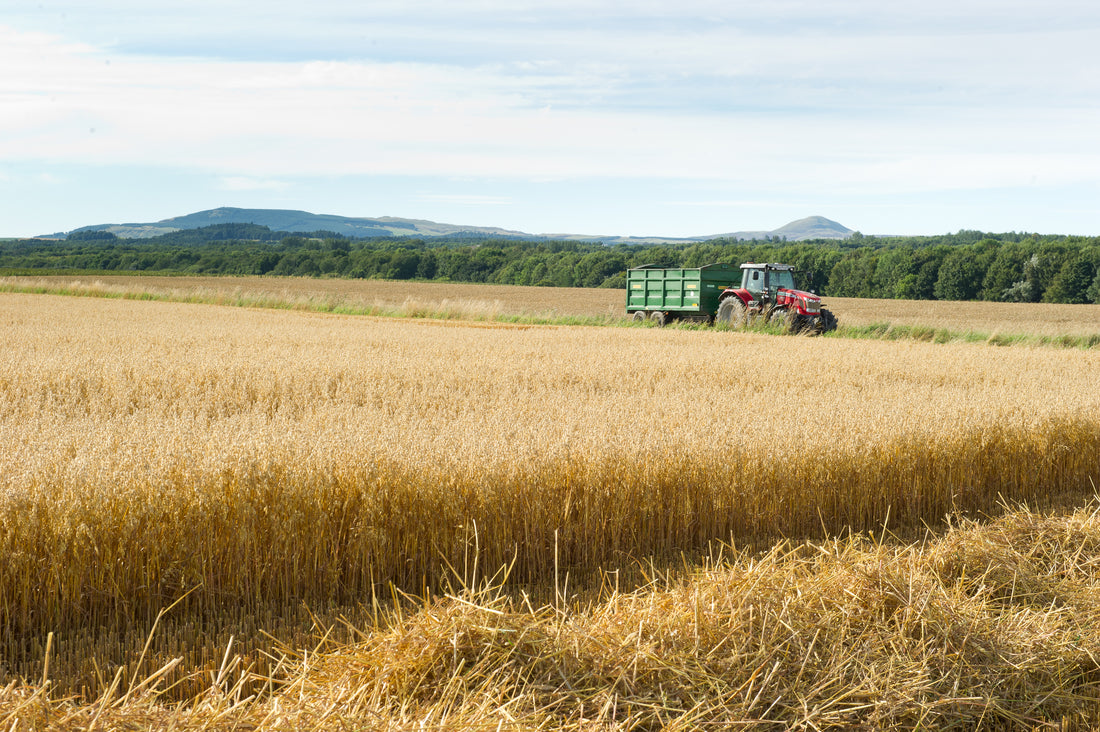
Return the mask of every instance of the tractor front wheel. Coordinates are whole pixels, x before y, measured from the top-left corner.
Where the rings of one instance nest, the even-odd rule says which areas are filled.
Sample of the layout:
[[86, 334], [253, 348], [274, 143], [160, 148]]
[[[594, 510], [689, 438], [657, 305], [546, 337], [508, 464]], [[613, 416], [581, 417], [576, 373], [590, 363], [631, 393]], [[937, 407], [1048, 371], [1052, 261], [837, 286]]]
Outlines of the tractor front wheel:
[[769, 325], [780, 328], [789, 333], [797, 332], [798, 328], [799, 320], [797, 312], [784, 307], [773, 309], [768, 315], [768, 321]]

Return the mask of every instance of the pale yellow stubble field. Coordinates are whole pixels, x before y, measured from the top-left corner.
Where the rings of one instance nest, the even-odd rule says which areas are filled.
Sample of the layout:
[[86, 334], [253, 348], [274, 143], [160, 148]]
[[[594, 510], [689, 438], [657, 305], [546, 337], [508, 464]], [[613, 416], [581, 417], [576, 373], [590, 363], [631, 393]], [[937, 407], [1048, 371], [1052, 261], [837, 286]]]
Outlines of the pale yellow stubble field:
[[855, 298], [825, 298], [827, 305], [831, 307], [845, 325], [860, 326], [884, 323], [896, 325], [943, 329], [958, 333], [983, 333], [989, 335], [1085, 336], [1100, 335], [1100, 304], [1077, 305], [1041, 303], [1019, 303], [886, 300]]
[[265, 299], [290, 304], [299, 303], [307, 310], [321, 304], [343, 305], [359, 309], [419, 310], [442, 309], [477, 318], [491, 319], [497, 316], [594, 317], [625, 317], [624, 291], [587, 288], [556, 288], [454, 283], [271, 277], [205, 277], [95, 276], [5, 277], [0, 283], [24, 286], [66, 286], [88, 289], [98, 294], [106, 292], [121, 293], [149, 292], [170, 299], [183, 299], [192, 293], [207, 301], [217, 295], [227, 300]]
[[[218, 294], [227, 297], [253, 295], [312, 304], [327, 302], [363, 307], [378, 306], [396, 309], [413, 307], [445, 309], [480, 317], [508, 316], [587, 317], [625, 317], [624, 291], [586, 288], [546, 288], [460, 283], [437, 283], [330, 279], [243, 277], [60, 276], [56, 277], [4, 277], [0, 283], [98, 286], [122, 292], [148, 291], [181, 299], [189, 293]], [[1100, 335], [1100, 305], [886, 300], [826, 297], [824, 301], [846, 327], [885, 324], [941, 329], [957, 333], [980, 333], [988, 335], [1083, 336]]]
[[0, 615], [7, 632], [145, 622], [189, 589], [192, 612], [246, 614], [274, 604], [359, 602], [389, 581], [416, 591], [435, 583], [477, 551], [483, 571], [513, 561], [516, 580], [543, 584], [562, 566], [580, 572], [615, 566], [631, 557], [700, 549], [715, 538], [745, 542], [892, 525], [936, 524], [952, 509], [996, 511], [1001, 500], [1043, 504], [1088, 496], [1100, 470], [1100, 354], [1090, 351], [798, 338], [710, 331], [507, 325], [342, 316], [169, 303], [7, 294], [0, 295], [0, 534]]

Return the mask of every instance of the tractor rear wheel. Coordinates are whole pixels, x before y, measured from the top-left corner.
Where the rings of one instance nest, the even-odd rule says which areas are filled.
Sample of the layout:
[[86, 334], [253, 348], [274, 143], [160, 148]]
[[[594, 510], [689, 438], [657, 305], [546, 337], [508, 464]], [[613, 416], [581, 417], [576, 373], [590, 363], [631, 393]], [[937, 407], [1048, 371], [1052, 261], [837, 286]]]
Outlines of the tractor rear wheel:
[[733, 328], [739, 328], [744, 326], [747, 318], [745, 305], [735, 294], [721, 301], [717, 310], [714, 322], [718, 325], [724, 325]]

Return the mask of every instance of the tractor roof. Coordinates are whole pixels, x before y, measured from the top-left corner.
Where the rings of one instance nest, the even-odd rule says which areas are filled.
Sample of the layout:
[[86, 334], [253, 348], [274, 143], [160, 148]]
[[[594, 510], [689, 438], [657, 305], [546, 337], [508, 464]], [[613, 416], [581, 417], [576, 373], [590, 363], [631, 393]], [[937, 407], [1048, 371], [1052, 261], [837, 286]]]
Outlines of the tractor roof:
[[740, 265], [740, 269], [767, 269], [783, 271], [792, 271], [796, 269], [793, 265], [778, 263], [758, 263], [748, 262]]

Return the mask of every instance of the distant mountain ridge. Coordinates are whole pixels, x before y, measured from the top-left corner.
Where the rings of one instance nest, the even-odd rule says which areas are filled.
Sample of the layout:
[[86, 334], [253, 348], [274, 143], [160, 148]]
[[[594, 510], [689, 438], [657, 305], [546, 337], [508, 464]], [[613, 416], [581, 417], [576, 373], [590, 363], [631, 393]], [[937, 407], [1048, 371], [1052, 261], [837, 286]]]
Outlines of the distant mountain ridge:
[[351, 237], [418, 236], [451, 236], [474, 235], [530, 238], [530, 234], [493, 227], [463, 226], [436, 223], [431, 221], [388, 217], [372, 218], [319, 214], [296, 210], [278, 209], [249, 209], [223, 207], [147, 223], [103, 224], [82, 227], [73, 231], [107, 231], [121, 238], [148, 238], [185, 229], [200, 228], [217, 224], [257, 224], [278, 231], [297, 233], [327, 231]]
[[813, 216], [791, 222], [777, 229], [766, 231], [740, 231], [714, 235], [676, 238], [668, 237], [633, 237], [569, 234], [533, 234], [496, 227], [445, 224], [426, 220], [391, 217], [366, 218], [312, 213], [304, 211], [281, 209], [249, 209], [221, 207], [148, 223], [104, 224], [81, 227], [73, 231], [107, 231], [121, 238], [147, 238], [186, 229], [199, 228], [216, 224], [257, 224], [278, 231], [297, 233], [328, 231], [350, 237], [381, 237], [390, 236], [443, 237], [472, 236], [529, 239], [561, 239], [610, 243], [648, 243], [704, 241], [717, 238], [762, 239], [779, 237], [791, 241], [820, 238], [827, 239], [841, 239], [850, 236], [853, 231], [834, 221], [820, 216]]

